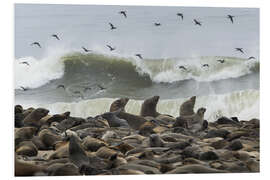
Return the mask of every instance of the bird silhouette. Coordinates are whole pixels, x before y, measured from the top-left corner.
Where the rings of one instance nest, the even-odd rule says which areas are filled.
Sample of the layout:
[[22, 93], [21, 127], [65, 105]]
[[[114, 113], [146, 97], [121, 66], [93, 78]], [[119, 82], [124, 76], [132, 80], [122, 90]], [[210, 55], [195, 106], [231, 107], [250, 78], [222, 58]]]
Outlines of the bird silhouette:
[[218, 62], [223, 63], [226, 61], [223, 59], [219, 59], [221, 60], [217, 60]]
[[161, 23], [154, 23], [155, 26], [161, 26]]
[[185, 70], [186, 71], [187, 70], [184, 66], [180, 66], [177, 68]]
[[65, 91], [65, 86], [61, 84], [62, 85], [58, 85], [57, 88], [63, 88]]
[[21, 86], [20, 87], [23, 91], [27, 91], [28, 89], [28, 88]]
[[240, 52], [244, 54], [243, 48], [235, 48], [235, 50]]
[[98, 84], [96, 85], [101, 89], [99, 90], [104, 90], [107, 89], [102, 86]]
[[182, 21], [184, 17], [182, 13], [177, 13], [177, 16], [181, 17]]
[[83, 94], [79, 91], [74, 91], [73, 94], [77, 94], [80, 95], [80, 96], [83, 100], [84, 98]]
[[126, 11], [120, 11], [119, 14], [121, 14], [126, 18], [127, 18]]
[[91, 90], [91, 88], [89, 87], [85, 87], [84, 90], [85, 93], [87, 90]]
[[200, 22], [195, 19], [194, 20], [195, 25], [197, 25], [201, 26], [202, 25], [201, 22]]
[[255, 59], [256, 59], [256, 58], [252, 56], [248, 58], [248, 60]]
[[135, 54], [135, 56], [140, 57], [138, 58], [143, 59], [141, 54]]
[[83, 45], [82, 48], [85, 52], [90, 52], [91, 50], [86, 49]]
[[40, 48], [41, 48], [41, 46], [39, 42], [33, 42], [31, 45], [31, 46], [36, 45]]
[[25, 60], [24, 62], [20, 62], [20, 64], [25, 64], [29, 66], [31, 65], [27, 62]]
[[209, 67], [209, 65], [207, 64], [203, 64], [202, 67]]
[[118, 29], [111, 23], [109, 23], [109, 24], [111, 28], [111, 30], [116, 29]]
[[57, 40], [61, 40], [60, 39], [56, 34], [52, 34], [51, 36], [56, 38]]
[[115, 50], [116, 49], [110, 46], [111, 45], [106, 45], [110, 50], [111, 51]]
[[229, 18], [232, 23], [234, 23], [234, 19], [233, 21], [234, 16], [230, 15], [228, 15], [227, 18]]

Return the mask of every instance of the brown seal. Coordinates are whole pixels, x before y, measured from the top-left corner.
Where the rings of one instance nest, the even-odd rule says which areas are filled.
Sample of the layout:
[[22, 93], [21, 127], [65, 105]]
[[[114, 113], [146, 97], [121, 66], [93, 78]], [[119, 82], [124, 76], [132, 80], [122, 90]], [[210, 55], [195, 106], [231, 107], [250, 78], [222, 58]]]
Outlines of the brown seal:
[[25, 117], [23, 121], [24, 125], [29, 126], [40, 127], [40, 125], [41, 125], [39, 121], [40, 121], [40, 119], [47, 115], [49, 112], [49, 110], [42, 108], [38, 108], [34, 110], [31, 113]]
[[101, 140], [94, 138], [90, 137], [92, 136], [88, 136], [84, 138], [82, 143], [82, 147], [83, 146], [85, 150], [94, 152], [98, 150], [99, 148], [103, 146], [107, 146], [107, 143]]
[[193, 109], [194, 109], [195, 102], [196, 100], [196, 96], [191, 97], [189, 100], [188, 100], [183, 103], [180, 107], [179, 117], [180, 116], [189, 116], [195, 114]]
[[204, 121], [204, 114], [206, 110], [206, 108], [199, 108], [197, 111], [197, 113], [193, 115], [189, 116], [185, 116], [178, 118], [177, 119], [174, 125], [175, 128], [177, 124], [184, 124], [186, 127], [186, 122], [189, 129], [199, 130], [202, 129]]
[[120, 112], [117, 116], [122, 119], [126, 120], [129, 126], [133, 129], [137, 130], [141, 127], [142, 123], [143, 125], [147, 120], [143, 117], [132, 114], [124, 112]]
[[32, 138], [35, 134], [37, 132], [37, 128], [33, 127], [23, 127], [21, 128], [15, 129], [15, 146], [19, 144], [21, 142], [25, 140], [29, 140], [32, 139]]
[[156, 117], [160, 115], [161, 114], [156, 111], [156, 107], [160, 97], [158, 96], [153, 96], [153, 97], [146, 99], [143, 103], [141, 107], [140, 115], [144, 117], [149, 116]]
[[145, 122], [142, 126], [140, 126], [139, 130], [139, 134], [144, 136], [148, 136], [154, 133], [155, 133], [153, 129], [156, 127], [157, 127], [157, 125], [154, 121], [153, 119], [153, 121], [149, 121]]
[[54, 146], [56, 143], [57, 142], [62, 140], [62, 137], [59, 135], [55, 134], [48, 129], [44, 129], [40, 131], [38, 135], [40, 140], [41, 140], [41, 142], [49, 148], [51, 147], [55, 147]]
[[15, 176], [32, 176], [36, 175], [40, 173], [44, 173], [45, 171], [45, 167], [39, 165], [35, 165], [28, 162], [24, 162], [17, 159], [17, 157], [15, 157]]
[[110, 108], [110, 112], [112, 112], [116, 111], [120, 109], [122, 109], [123, 112], [125, 112], [125, 107], [129, 100], [129, 98], [121, 98], [116, 100], [111, 104]]
[[32, 141], [24, 141], [20, 143], [16, 148], [16, 153], [19, 155], [32, 156], [36, 156], [38, 154], [38, 150], [36, 146], [34, 145]]

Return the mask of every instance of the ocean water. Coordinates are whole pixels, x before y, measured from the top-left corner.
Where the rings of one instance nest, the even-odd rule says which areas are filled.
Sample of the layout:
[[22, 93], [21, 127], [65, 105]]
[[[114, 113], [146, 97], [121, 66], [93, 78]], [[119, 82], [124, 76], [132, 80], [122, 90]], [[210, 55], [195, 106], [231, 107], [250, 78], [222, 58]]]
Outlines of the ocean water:
[[[161, 98], [157, 108], [160, 112], [177, 116], [181, 104], [188, 98], [194, 95], [198, 96], [195, 108], [206, 107], [206, 119], [213, 121], [219, 116], [236, 116], [242, 119], [259, 118], [259, 76], [260, 72], [259, 49], [259, 9], [253, 8], [219, 8], [183, 7], [119, 6], [75, 5], [15, 4], [15, 59], [14, 63], [15, 83], [15, 104], [21, 104], [25, 107], [46, 107], [53, 113], [61, 113], [65, 111], [71, 111], [71, 115], [84, 117], [93, 116], [108, 111], [111, 102], [120, 97], [127, 97], [131, 99], [127, 105], [127, 111], [139, 115], [140, 106], [144, 99], [158, 94]], [[39, 42], [42, 48], [29, 45], [35, 41]], [[228, 13], [234, 16], [234, 24], [227, 17]], [[127, 18], [117, 12], [127, 10]], [[195, 25], [193, 19], [200, 21], [202, 26]], [[87, 53], [83, 51], [82, 46], [93, 51]], [[109, 22], [118, 28], [111, 31]], [[110, 45], [116, 48], [113, 52], [105, 45]], [[57, 33], [60, 40], [50, 36]], [[243, 48], [244, 53], [235, 50], [235, 48]], [[183, 21], [177, 14], [184, 13]], [[27, 92], [22, 90], [21, 86], [28, 88]], [[136, 57], [138, 53], [142, 55], [143, 59]], [[217, 61], [222, 59], [226, 60], [223, 64]], [[155, 26], [154, 23], [161, 23], [161, 26]], [[178, 68], [183, 65], [187, 70]], [[29, 66], [21, 63], [27, 61]], [[56, 87], [64, 85], [65, 89]], [[210, 67], [202, 67], [206, 63]], [[252, 56], [256, 58], [248, 60]]]

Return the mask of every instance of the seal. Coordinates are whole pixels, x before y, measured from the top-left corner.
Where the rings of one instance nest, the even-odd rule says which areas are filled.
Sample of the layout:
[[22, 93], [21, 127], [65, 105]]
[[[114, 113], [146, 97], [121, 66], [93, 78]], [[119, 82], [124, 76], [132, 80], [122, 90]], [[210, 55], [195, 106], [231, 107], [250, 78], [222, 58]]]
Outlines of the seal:
[[156, 117], [160, 115], [161, 114], [156, 111], [156, 107], [160, 97], [158, 96], [153, 96], [153, 97], [146, 99], [143, 103], [141, 107], [140, 115], [144, 117], [149, 116]]
[[38, 150], [36, 146], [31, 142], [33, 141], [24, 141], [20, 143], [16, 148], [16, 152], [18, 155], [31, 156], [36, 156], [38, 154]]
[[19, 144], [21, 142], [25, 140], [29, 140], [32, 139], [32, 138], [35, 134], [37, 132], [37, 128], [33, 127], [21, 127], [23, 128], [19, 128], [16, 130], [15, 128], [15, 146]]
[[165, 147], [165, 142], [156, 134], [151, 134], [149, 137], [149, 146], [152, 147]]
[[148, 121], [143, 124], [139, 129], [139, 134], [144, 136], [148, 136], [155, 133], [153, 129], [158, 126], [157, 125], [157, 123], [156, 125], [154, 120], [151, 121]]
[[123, 110], [121, 109], [118, 110], [114, 112], [108, 112], [101, 115], [101, 117], [107, 120], [109, 124], [110, 127], [129, 127], [129, 125], [126, 120], [119, 118], [116, 116]]
[[84, 138], [82, 143], [82, 147], [83, 146], [85, 150], [94, 152], [98, 150], [99, 148], [103, 146], [107, 146], [107, 143], [104, 142], [98, 139], [90, 137], [91, 136], [88, 136]]
[[69, 143], [69, 157], [70, 161], [76, 165], [80, 169], [84, 166], [88, 166], [89, 164], [89, 160], [85, 152], [82, 148], [78, 141], [77, 140], [75, 136], [71, 135]]
[[21, 161], [16, 158], [18, 157], [15, 157], [15, 176], [32, 176], [36, 175], [40, 173], [44, 173], [46, 171], [45, 167], [39, 165], [35, 165], [30, 163]]
[[175, 124], [182, 124], [183, 122], [177, 122], [181, 120], [182, 121], [184, 120], [184, 122], [186, 121], [188, 125], [188, 127], [189, 129], [197, 131], [197, 130], [201, 130], [203, 128], [204, 122], [204, 114], [206, 110], [206, 108], [199, 108], [197, 111], [197, 113], [193, 115], [189, 116], [185, 116], [180, 118], [176, 120]]
[[215, 169], [213, 168], [206, 167], [205, 165], [196, 164], [192, 164], [190, 165], [186, 165], [178, 167], [173, 170], [166, 173], [167, 174], [173, 174], [190, 173], [225, 173], [229, 171]]
[[129, 98], [121, 98], [116, 100], [111, 104], [110, 108], [110, 112], [112, 112], [116, 111], [120, 109], [122, 109], [123, 112], [125, 112], [125, 107], [129, 100]]
[[188, 100], [183, 103], [180, 107], [179, 115], [180, 117], [183, 116], [190, 116], [195, 114], [193, 109], [194, 109], [195, 102], [196, 100], [196, 96], [191, 97], [189, 100]]
[[62, 140], [62, 137], [59, 135], [55, 134], [48, 129], [45, 129], [41, 130], [38, 134], [39, 138], [44, 145], [48, 148], [52, 148], [56, 143], [57, 142]]
[[126, 120], [130, 128], [131, 127], [133, 129], [138, 130], [141, 126], [143, 124], [147, 121], [144, 117], [135, 115], [133, 114], [128, 113], [124, 112], [120, 112], [117, 116], [122, 119]]
[[49, 110], [42, 108], [38, 108], [34, 110], [28, 115], [24, 118], [23, 122], [25, 126], [29, 126], [40, 127], [41, 125], [39, 121], [40, 121], [40, 119], [47, 115], [49, 112]]
[[47, 171], [49, 176], [65, 176], [80, 175], [78, 167], [77, 167], [72, 163], [64, 163], [66, 164], [60, 163], [55, 163], [51, 165], [46, 169]]

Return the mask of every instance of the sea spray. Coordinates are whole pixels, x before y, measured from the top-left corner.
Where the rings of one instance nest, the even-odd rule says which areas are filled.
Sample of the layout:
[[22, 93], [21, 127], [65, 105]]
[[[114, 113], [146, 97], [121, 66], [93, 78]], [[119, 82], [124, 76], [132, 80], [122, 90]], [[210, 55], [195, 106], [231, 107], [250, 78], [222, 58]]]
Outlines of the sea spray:
[[[133, 79], [139, 79], [144, 76], [148, 76], [152, 82], [159, 83], [171, 83], [191, 79], [200, 82], [204, 82], [217, 81], [223, 79], [235, 78], [259, 71], [259, 60], [250, 60], [232, 57], [204, 57], [155, 59], [145, 59], [141, 60], [131, 56], [130, 57], [126, 56], [122, 57], [120, 55], [102, 54], [98, 52], [85, 54], [65, 49], [56, 51], [51, 50], [45, 58], [40, 59], [36, 59], [32, 57], [20, 58], [15, 60], [15, 88], [17, 89], [21, 86], [25, 86], [31, 88], [36, 88], [45, 84], [54, 79], [58, 79], [65, 76], [66, 70], [70, 69], [72, 73], [77, 73], [71, 69], [74, 67], [67, 67], [76, 64], [82, 64], [86, 70], [87, 69], [86, 73], [93, 71], [109, 74], [118, 73], [119, 77], [120, 78], [126, 78], [129, 76], [138, 76]], [[131, 72], [127, 74], [119, 74], [119, 73], [128, 69]], [[225, 62], [221, 64], [216, 60], [225, 58]], [[30, 65], [19, 64], [24, 61], [27, 61]], [[187, 70], [179, 69], [179, 66], [185, 66]], [[202, 67], [202, 64], [209, 64], [209, 67]]]
[[[195, 111], [201, 107], [205, 107], [207, 110], [205, 115], [205, 119], [209, 121], [215, 121], [218, 117], [223, 116], [237, 116], [241, 120], [249, 120], [252, 118], [259, 118], [259, 90], [245, 90], [225, 94], [215, 95], [201, 96], [197, 97], [194, 109]], [[22, 104], [24, 108], [31, 107], [41, 107], [48, 108], [51, 114], [62, 113], [66, 111], [70, 111], [72, 116], [84, 117], [95, 116], [109, 111], [110, 105], [116, 98], [99, 98], [98, 99], [84, 100], [78, 101], [80, 102], [65, 103], [39, 104]], [[179, 116], [179, 109], [181, 104], [189, 98], [180, 98], [178, 99], [161, 99], [157, 106], [157, 111], [165, 114], [169, 114], [175, 117]], [[142, 102], [142, 100], [137, 100], [131, 99], [126, 106], [126, 111], [133, 114], [139, 114]]]

